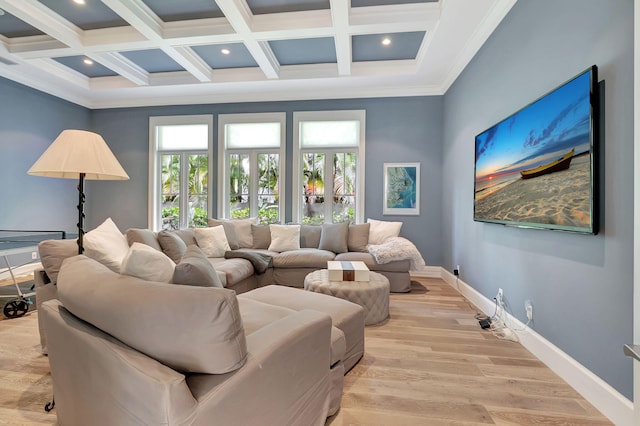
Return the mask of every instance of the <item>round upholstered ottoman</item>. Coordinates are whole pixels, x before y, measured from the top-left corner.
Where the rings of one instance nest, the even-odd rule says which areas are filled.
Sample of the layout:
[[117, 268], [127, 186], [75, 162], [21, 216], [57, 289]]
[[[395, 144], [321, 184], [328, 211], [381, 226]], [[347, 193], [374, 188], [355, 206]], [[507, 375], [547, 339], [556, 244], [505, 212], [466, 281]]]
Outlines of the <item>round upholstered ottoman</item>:
[[389, 313], [389, 291], [390, 287], [388, 279], [383, 275], [373, 272], [369, 272], [370, 282], [352, 281], [329, 281], [328, 274], [328, 270], [323, 269], [312, 272], [305, 277], [304, 284], [304, 289], [308, 291], [334, 296], [357, 304], [363, 307], [365, 311], [365, 325], [370, 325], [378, 323], [386, 319]]

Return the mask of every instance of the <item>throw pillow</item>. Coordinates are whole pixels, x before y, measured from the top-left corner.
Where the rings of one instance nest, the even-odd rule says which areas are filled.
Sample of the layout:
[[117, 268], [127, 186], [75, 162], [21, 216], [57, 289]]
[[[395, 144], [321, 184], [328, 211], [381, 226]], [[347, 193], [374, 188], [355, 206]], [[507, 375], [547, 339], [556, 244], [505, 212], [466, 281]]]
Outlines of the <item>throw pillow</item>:
[[322, 229], [321, 236], [318, 248], [322, 250], [327, 250], [336, 253], [344, 253], [348, 251], [348, 242], [349, 222], [342, 222], [340, 223], [331, 223], [333, 224], [326, 223], [322, 225]]
[[163, 251], [157, 239], [156, 232], [149, 229], [130, 228], [125, 231], [125, 236], [130, 247], [135, 242], [142, 243], [154, 248], [159, 251]]
[[63, 261], [67, 258], [72, 257], [78, 254], [77, 239], [64, 239], [62, 240], [47, 240], [43, 241], [38, 244], [38, 249], [41, 263], [45, 271], [51, 282], [55, 284]]
[[103, 223], [94, 229], [86, 233], [83, 238], [84, 255], [94, 259], [108, 267], [112, 270], [119, 273], [121, 269], [122, 261], [129, 251], [129, 246], [126, 238], [118, 228], [111, 218], [107, 218]]
[[281, 252], [300, 249], [300, 225], [280, 225], [273, 224], [269, 225], [270, 229], [271, 242], [269, 246], [268, 250], [272, 251]]
[[268, 224], [264, 224], [256, 225], [252, 224], [251, 227], [253, 239], [253, 249], [268, 249], [271, 242], [270, 228]]
[[123, 260], [121, 270], [121, 274], [137, 277], [149, 281], [162, 282], [169, 283], [174, 275], [175, 264], [167, 255], [147, 245], [135, 241], [130, 248], [128, 253]]
[[363, 224], [355, 224], [349, 226], [348, 241], [348, 250], [351, 252], [367, 252], [367, 245], [369, 240], [370, 224], [370, 223]]
[[196, 245], [189, 245], [182, 259], [175, 267], [173, 274], [172, 283], [177, 284], [207, 287], [214, 287], [223, 288], [222, 283], [215, 269], [202, 250]]
[[240, 248], [238, 243], [238, 239], [236, 233], [235, 226], [230, 221], [221, 219], [217, 219], [209, 218], [207, 220], [209, 228], [210, 227], [224, 226], [223, 227], [227, 241], [230, 247], [230, 249], [235, 250]]
[[322, 232], [322, 226], [314, 225], [301, 225], [300, 244], [301, 248], [318, 248], [320, 243]]
[[[251, 248], [253, 245], [253, 237], [251, 225], [254, 225], [258, 223], [257, 217], [251, 217], [253, 218], [239, 219], [208, 219], [209, 226], [216, 226], [223, 225], [226, 233], [229, 244], [232, 249], [243, 248]], [[231, 239], [228, 235], [232, 235]]]
[[204, 228], [194, 228], [197, 243], [207, 257], [224, 257], [224, 253], [231, 249], [227, 239], [224, 227], [220, 226]]
[[157, 237], [163, 252], [169, 256], [175, 263], [179, 262], [186, 250], [187, 246], [185, 242], [173, 231], [164, 230], [159, 232]]
[[382, 221], [371, 219], [367, 219], [367, 223], [369, 223], [370, 227], [368, 243], [371, 244], [380, 244], [384, 243], [388, 239], [394, 237], [398, 237], [403, 223], [401, 222]]

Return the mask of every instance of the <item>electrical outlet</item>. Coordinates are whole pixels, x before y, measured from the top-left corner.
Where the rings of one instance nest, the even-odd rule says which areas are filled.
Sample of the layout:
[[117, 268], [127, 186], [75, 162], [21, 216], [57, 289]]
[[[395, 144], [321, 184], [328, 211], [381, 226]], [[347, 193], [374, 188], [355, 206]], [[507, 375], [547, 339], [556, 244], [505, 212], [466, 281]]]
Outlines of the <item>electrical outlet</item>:
[[37, 260], [38, 258], [38, 253], [37, 251], [33, 251], [31, 254], [32, 261], [33, 260]]
[[530, 300], [525, 300], [525, 302], [524, 302], [527, 318], [530, 322], [533, 318], [533, 308], [532, 304]]
[[459, 276], [460, 272], [460, 266], [458, 265], [456, 265], [456, 267], [453, 271], [454, 276]]

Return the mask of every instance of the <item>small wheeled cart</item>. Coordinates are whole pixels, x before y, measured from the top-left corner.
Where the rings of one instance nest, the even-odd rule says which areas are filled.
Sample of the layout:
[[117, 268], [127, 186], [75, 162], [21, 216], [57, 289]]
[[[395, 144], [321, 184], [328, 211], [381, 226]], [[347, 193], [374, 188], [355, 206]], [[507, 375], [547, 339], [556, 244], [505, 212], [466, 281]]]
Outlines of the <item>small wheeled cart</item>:
[[16, 297], [11, 295], [12, 298], [4, 304], [3, 311], [4, 316], [8, 318], [17, 318], [27, 314], [29, 307], [33, 302], [31, 298], [35, 296], [33, 285], [26, 294], [20, 287], [17, 279], [15, 275], [15, 270], [20, 267], [27, 265], [30, 261], [19, 266], [11, 265], [9, 257], [17, 255], [27, 255], [30, 253], [37, 253], [39, 242], [49, 239], [65, 239], [67, 234], [63, 231], [28, 231], [0, 230], [0, 255], [3, 259], [6, 267], [0, 270], [3, 272], [8, 272], [13, 283], [16, 289]]

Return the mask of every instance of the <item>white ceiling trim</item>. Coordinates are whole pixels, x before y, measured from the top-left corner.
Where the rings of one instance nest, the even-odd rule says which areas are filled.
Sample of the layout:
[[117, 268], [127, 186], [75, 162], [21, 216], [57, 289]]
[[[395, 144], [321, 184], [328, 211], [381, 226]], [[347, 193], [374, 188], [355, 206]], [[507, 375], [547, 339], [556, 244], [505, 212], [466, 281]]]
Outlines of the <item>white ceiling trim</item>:
[[[0, 0], [0, 7], [48, 35], [14, 38], [0, 37], [0, 75], [89, 108], [101, 108], [210, 102], [246, 102], [267, 100], [322, 99], [399, 96], [443, 95], [517, 0], [441, 0], [437, 2], [351, 8], [346, 0], [330, 0], [330, 9], [259, 15], [252, 14], [245, 0], [215, 0], [226, 17], [164, 23], [142, 0], [101, 0], [125, 20], [130, 26], [83, 31], [36, 0]], [[426, 31], [415, 60], [362, 62], [352, 62], [352, 36], [363, 34], [389, 34], [409, 31]], [[331, 36], [335, 41], [337, 64], [280, 65], [268, 41]], [[259, 67], [213, 70], [190, 46], [243, 42]], [[187, 71], [151, 74], [118, 52], [160, 48]], [[88, 78], [49, 58], [83, 54], [118, 73], [115, 77]], [[17, 65], [4, 65], [7, 60]]]

